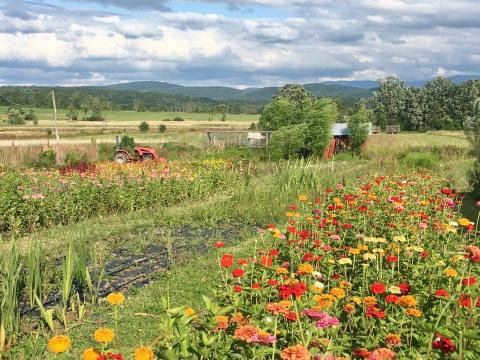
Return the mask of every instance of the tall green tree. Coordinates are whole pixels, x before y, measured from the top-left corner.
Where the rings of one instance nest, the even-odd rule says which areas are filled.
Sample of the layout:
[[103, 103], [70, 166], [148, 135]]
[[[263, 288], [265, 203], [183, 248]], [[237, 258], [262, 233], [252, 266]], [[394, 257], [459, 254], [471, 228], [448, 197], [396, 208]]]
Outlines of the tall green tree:
[[405, 97], [406, 95], [404, 82], [395, 77], [387, 77], [387, 78], [379, 80], [379, 89], [374, 94], [371, 100], [377, 121], [377, 124], [383, 128], [388, 125], [397, 124], [401, 124], [402, 114], [405, 107]]
[[261, 130], [273, 131], [285, 126], [293, 125], [293, 120], [295, 116], [296, 110], [294, 104], [288, 100], [284, 99], [275, 99], [275, 100], [266, 105], [260, 117], [258, 125]]
[[367, 141], [369, 134], [369, 127], [368, 123], [369, 117], [368, 111], [364, 102], [361, 102], [357, 110], [349, 119], [348, 124], [348, 128], [350, 139], [351, 144], [352, 152], [360, 154], [362, 145]]
[[313, 105], [313, 107], [306, 115], [305, 123], [307, 124], [305, 139], [307, 149], [313, 154], [317, 156], [322, 156], [332, 138], [332, 125], [338, 118], [339, 114], [337, 105], [332, 99], [318, 99]]
[[472, 152], [476, 159], [469, 173], [469, 179], [471, 184], [476, 192], [480, 193], [480, 97], [474, 103], [472, 109], [472, 114], [465, 123], [465, 131], [468, 138], [471, 143], [472, 147]]
[[294, 104], [294, 105], [298, 110], [303, 111], [310, 109], [312, 107], [316, 100], [315, 96], [310, 92], [305, 89], [302, 85], [298, 84], [287, 84], [280, 89], [274, 98], [276, 100], [286, 100]]
[[426, 111], [425, 117], [428, 125], [426, 126], [430, 129], [461, 129], [460, 119], [455, 119], [455, 103], [454, 99], [455, 95], [455, 85], [451, 80], [441, 77], [436, 78], [427, 82], [424, 88], [425, 93]]

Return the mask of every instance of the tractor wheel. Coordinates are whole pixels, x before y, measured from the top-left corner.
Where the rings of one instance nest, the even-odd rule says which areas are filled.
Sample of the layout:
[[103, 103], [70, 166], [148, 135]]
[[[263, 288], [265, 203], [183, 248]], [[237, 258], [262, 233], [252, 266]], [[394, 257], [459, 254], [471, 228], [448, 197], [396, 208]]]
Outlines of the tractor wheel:
[[116, 153], [115, 160], [116, 162], [122, 164], [126, 164], [128, 162], [128, 158], [126, 154], [122, 153], [118, 153], [117, 155]]
[[149, 162], [154, 160], [154, 156], [150, 154], [146, 154], [142, 156], [142, 161], [145, 162]]

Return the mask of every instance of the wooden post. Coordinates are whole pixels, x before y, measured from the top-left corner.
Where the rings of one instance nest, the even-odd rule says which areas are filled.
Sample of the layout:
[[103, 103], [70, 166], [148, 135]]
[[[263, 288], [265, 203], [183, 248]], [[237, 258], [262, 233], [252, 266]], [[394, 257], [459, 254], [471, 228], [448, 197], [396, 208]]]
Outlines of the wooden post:
[[54, 114], [54, 121], [56, 138], [57, 146], [59, 145], [59, 138], [57, 122], [57, 113], [55, 97], [54, 90], [52, 90], [52, 99]]

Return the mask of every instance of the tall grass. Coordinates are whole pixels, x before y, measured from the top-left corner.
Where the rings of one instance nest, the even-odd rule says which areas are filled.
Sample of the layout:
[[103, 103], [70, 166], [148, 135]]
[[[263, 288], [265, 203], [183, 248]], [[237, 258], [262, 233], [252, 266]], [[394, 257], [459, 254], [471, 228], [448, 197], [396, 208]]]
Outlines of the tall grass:
[[20, 326], [20, 294], [23, 288], [22, 273], [22, 259], [18, 247], [17, 241], [13, 238], [10, 254], [4, 258], [1, 265], [2, 275], [0, 297], [1, 295], [0, 310], [0, 354], [4, 351], [8, 344], [10, 344], [15, 338]]

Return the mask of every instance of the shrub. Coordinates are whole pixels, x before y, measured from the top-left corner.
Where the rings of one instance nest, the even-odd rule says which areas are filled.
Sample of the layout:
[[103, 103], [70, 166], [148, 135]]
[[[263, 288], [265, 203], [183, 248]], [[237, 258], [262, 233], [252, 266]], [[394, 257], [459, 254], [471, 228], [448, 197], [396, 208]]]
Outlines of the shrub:
[[134, 137], [130, 137], [126, 135], [123, 135], [120, 142], [120, 149], [126, 150], [132, 154], [136, 145], [135, 142]]
[[56, 152], [52, 149], [48, 149], [43, 151], [38, 155], [37, 161], [36, 159], [32, 164], [34, 167], [39, 168], [48, 168], [54, 166], [56, 163]]
[[68, 152], [65, 157], [64, 163], [68, 166], [75, 166], [82, 163], [87, 163], [90, 161], [89, 160], [86, 154], [82, 154], [74, 152]]
[[402, 164], [408, 167], [418, 168], [425, 169], [432, 169], [438, 167], [440, 159], [435, 154], [429, 153], [413, 152], [409, 152], [400, 159]]
[[28, 114], [25, 115], [24, 119], [28, 121], [33, 121], [35, 123], [36, 120], [38, 125], [38, 118], [34, 112], [34, 110], [32, 109], [30, 109]]
[[255, 123], [251, 123], [249, 127], [249, 130], [257, 130], [257, 124]]
[[472, 167], [468, 173], [468, 178], [470, 183], [473, 188], [474, 192], [480, 193], [480, 98], [475, 102], [473, 112], [473, 116], [469, 117], [465, 124], [466, 133], [469, 140], [472, 146], [472, 154], [476, 159]]
[[174, 121], [178, 121], [176, 122], [180, 121], [184, 121], [184, 119], [180, 117], [176, 117], [172, 120]]
[[349, 133], [352, 152], [360, 155], [362, 145], [368, 140], [369, 131], [367, 123], [368, 119], [368, 113], [364, 103], [362, 103], [356, 113], [352, 116], [350, 118], [348, 122], [348, 129]]
[[98, 150], [98, 154], [97, 156], [99, 161], [109, 161], [113, 159], [115, 155], [115, 151], [116, 149], [115, 145], [103, 143], [99, 145]]
[[150, 127], [148, 123], [144, 121], [145, 122], [141, 122], [141, 124], [139, 126], [139, 130], [144, 133], [149, 131]]
[[321, 99], [316, 102], [314, 109], [308, 112], [305, 119], [307, 127], [305, 137], [306, 146], [313, 155], [322, 156], [332, 137], [332, 125], [338, 117], [337, 105], [331, 99]]
[[162, 124], [160, 125], [159, 126], [159, 132], [162, 133], [166, 132], [167, 128], [166, 125]]
[[287, 100], [278, 99], [266, 105], [259, 120], [258, 127], [263, 130], [274, 131], [286, 126], [292, 125], [292, 120], [294, 116], [295, 108], [294, 104]]
[[270, 141], [268, 151], [274, 159], [284, 158], [285, 159], [303, 157], [309, 155], [310, 152], [306, 145], [306, 136], [307, 124], [296, 125], [283, 127], [273, 132]]
[[24, 125], [25, 123], [25, 119], [19, 109], [15, 108], [11, 108], [8, 113], [8, 122], [12, 125]]

